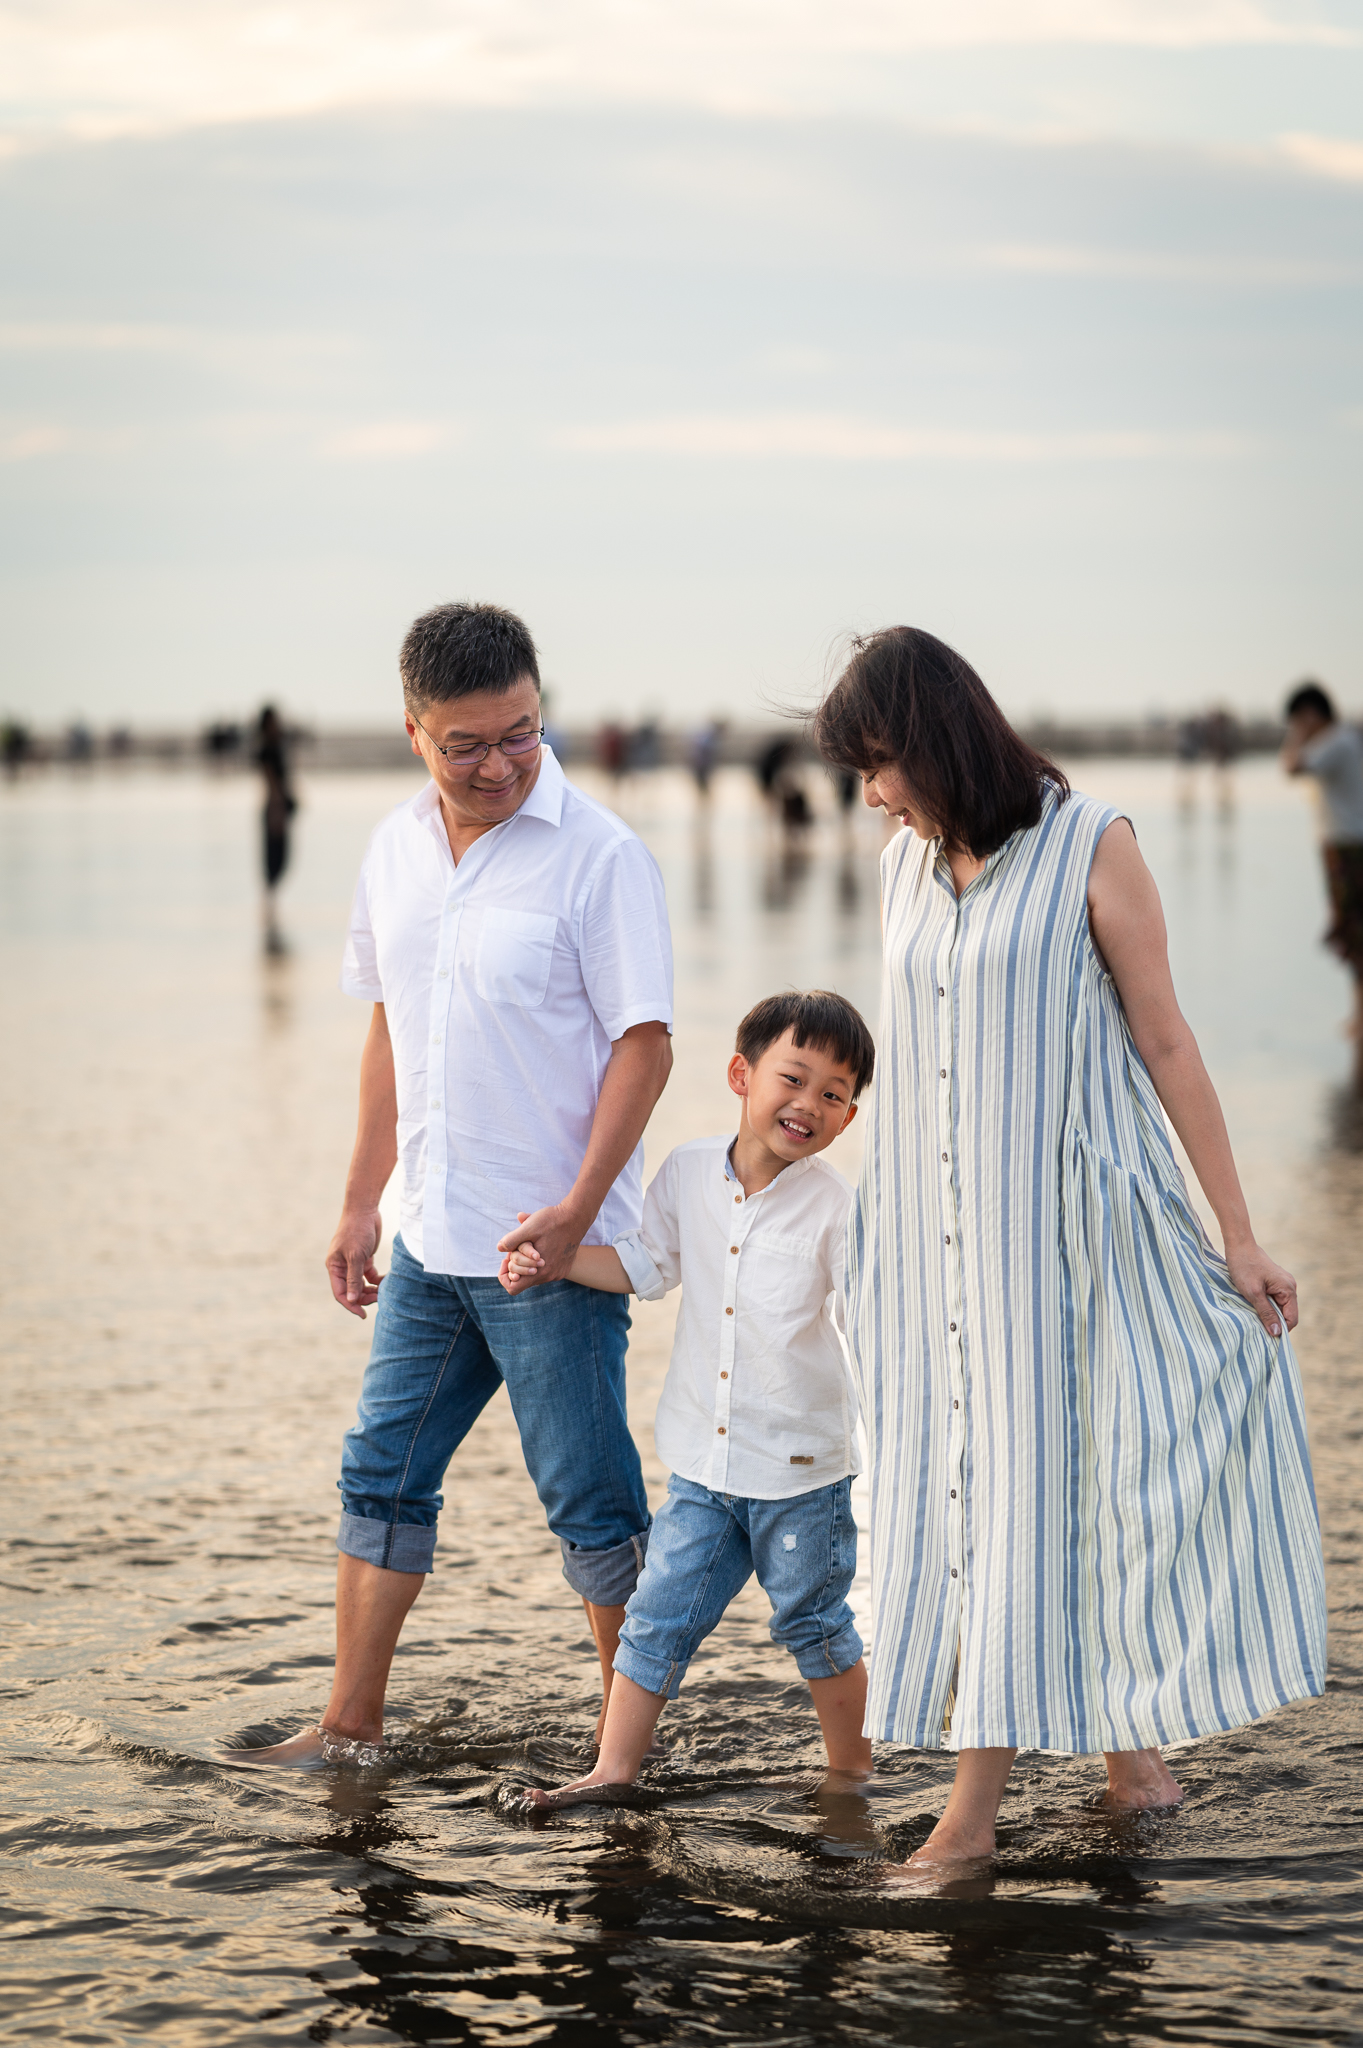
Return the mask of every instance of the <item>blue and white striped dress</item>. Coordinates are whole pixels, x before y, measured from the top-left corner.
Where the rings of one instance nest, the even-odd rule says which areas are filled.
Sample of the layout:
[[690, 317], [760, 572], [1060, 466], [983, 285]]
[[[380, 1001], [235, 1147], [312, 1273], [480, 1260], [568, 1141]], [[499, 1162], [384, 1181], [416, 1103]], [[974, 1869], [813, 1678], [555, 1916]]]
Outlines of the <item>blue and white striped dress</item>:
[[1234, 1727], [1323, 1689], [1325, 1625], [1322, 1560], [1297, 1367], [1288, 1337], [1271, 1341], [1204, 1235], [1173, 1155], [1160, 1106], [1088, 927], [1087, 881], [1100, 834], [1119, 813], [1079, 794], [1062, 803], [1049, 793], [1040, 825], [1012, 836], [958, 900], [940, 847], [904, 830], [884, 854], [885, 993], [871, 1136], [849, 1229], [849, 1333], [869, 1440], [874, 1638], [867, 1731], [915, 1747], [1024, 1746], [1075, 1752], [1139, 1749]]

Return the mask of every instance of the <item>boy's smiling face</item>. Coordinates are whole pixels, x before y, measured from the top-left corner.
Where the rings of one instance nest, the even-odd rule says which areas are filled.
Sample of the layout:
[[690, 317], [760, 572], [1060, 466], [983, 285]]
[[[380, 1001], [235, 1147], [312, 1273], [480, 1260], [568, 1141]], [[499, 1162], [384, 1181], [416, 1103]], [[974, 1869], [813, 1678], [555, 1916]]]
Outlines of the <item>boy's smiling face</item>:
[[745, 1103], [738, 1144], [752, 1144], [770, 1154], [774, 1169], [822, 1151], [855, 1118], [854, 1075], [829, 1053], [814, 1045], [796, 1046], [789, 1029], [753, 1062], [735, 1052], [728, 1069], [729, 1086]]

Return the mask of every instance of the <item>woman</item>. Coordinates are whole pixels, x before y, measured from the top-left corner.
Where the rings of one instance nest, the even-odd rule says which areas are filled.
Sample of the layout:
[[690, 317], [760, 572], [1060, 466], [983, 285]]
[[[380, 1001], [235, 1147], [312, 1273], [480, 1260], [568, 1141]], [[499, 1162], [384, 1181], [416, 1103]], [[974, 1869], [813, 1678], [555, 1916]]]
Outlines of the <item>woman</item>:
[[[900, 1743], [958, 1749], [957, 1777], [940, 1822], [912, 1863], [930, 1870], [992, 1855], [996, 1812], [1018, 1746], [1106, 1755], [1110, 1807], [1170, 1805], [1182, 1797], [1158, 1746], [1241, 1725], [1324, 1686], [1323, 1571], [1297, 1369], [1286, 1331], [1296, 1324], [1296, 1282], [1255, 1243], [1217, 1098], [1173, 994], [1160, 901], [1127, 819], [1082, 795], [1017, 736], [967, 662], [924, 631], [896, 627], [863, 641], [817, 715], [816, 736], [829, 762], [861, 773], [865, 800], [904, 821], [883, 859], [886, 976], [879, 1079], [849, 1246], [849, 1331], [870, 1441], [875, 1631], [867, 1732]], [[1191, 1206], [1161, 1115], [1162, 1102], [1222, 1227], [1225, 1258], [1212, 1249]]]

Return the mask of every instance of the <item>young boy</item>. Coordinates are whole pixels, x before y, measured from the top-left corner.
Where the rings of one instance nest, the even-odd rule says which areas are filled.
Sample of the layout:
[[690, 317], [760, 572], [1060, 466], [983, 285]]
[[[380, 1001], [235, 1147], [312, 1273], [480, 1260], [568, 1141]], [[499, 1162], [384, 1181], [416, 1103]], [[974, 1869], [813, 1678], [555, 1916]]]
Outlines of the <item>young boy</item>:
[[[874, 1044], [862, 1016], [839, 995], [817, 991], [771, 996], [742, 1019], [727, 1080], [742, 1104], [738, 1135], [696, 1140], [669, 1153], [646, 1195], [642, 1227], [606, 1246], [580, 1248], [567, 1277], [588, 1287], [655, 1300], [680, 1283], [683, 1291], [672, 1356], [655, 1423], [656, 1448], [671, 1468], [668, 1496], [652, 1525], [644, 1570], [625, 1613], [596, 1770], [555, 1792], [527, 1791], [528, 1804], [551, 1807], [592, 1798], [635, 1779], [666, 1700], [676, 1696], [691, 1657], [754, 1571], [773, 1604], [772, 1638], [790, 1648], [813, 1696], [832, 1770], [863, 1776], [871, 1770], [871, 1745], [862, 1734], [867, 1677], [847, 1595], [855, 1573], [856, 1539], [849, 1487], [857, 1465], [855, 1405], [833, 1313], [842, 1278], [850, 1186], [819, 1155], [850, 1122], [874, 1068]], [[504, 1261], [502, 1283], [514, 1294], [537, 1270], [538, 1252], [526, 1244]]]

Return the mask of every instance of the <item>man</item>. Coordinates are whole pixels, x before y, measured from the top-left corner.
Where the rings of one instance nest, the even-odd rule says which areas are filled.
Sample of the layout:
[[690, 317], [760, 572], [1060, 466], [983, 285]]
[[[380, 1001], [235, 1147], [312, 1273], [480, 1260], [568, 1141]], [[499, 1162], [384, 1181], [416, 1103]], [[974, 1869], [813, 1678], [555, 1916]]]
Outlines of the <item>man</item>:
[[[608, 1244], [641, 1221], [641, 1134], [671, 1069], [671, 951], [662, 881], [652, 858], [619, 818], [571, 786], [543, 739], [535, 644], [519, 619], [490, 605], [444, 605], [416, 620], [400, 654], [408, 733], [432, 780], [377, 828], [361, 869], [341, 986], [375, 1006], [361, 1065], [359, 1128], [340, 1220], [326, 1260], [336, 1301], [357, 1317], [378, 1302], [372, 1353], [342, 1460], [335, 1681], [320, 1727], [251, 1756], [258, 1762], [305, 1765], [327, 1756], [371, 1757], [381, 1742], [386, 1681], [401, 1626], [432, 1564], [443, 1475], [450, 1458], [497, 1387], [507, 1384], [528, 1467], [563, 1551], [565, 1576], [584, 1601], [607, 1691], [624, 1607], [642, 1564], [649, 1522], [640, 1464], [625, 1418], [625, 1300], [576, 1286], [565, 1278], [579, 1244]], [[496, 1279], [503, 1254], [530, 1236], [546, 1259], [540, 1286], [513, 1300]], [[374, 1263], [382, 1229], [377, 1202], [396, 1163], [401, 1165], [401, 1224], [383, 1286]]]
[[1340, 723], [1328, 693], [1317, 682], [1306, 682], [1293, 691], [1286, 705], [1287, 737], [1282, 760], [1289, 774], [1309, 773], [1318, 783], [1323, 805], [1322, 851], [1333, 916], [1325, 940], [1350, 968], [1354, 978], [1355, 1004], [1349, 1031], [1355, 1042], [1356, 1075], [1363, 1083], [1363, 736], [1357, 728]]

